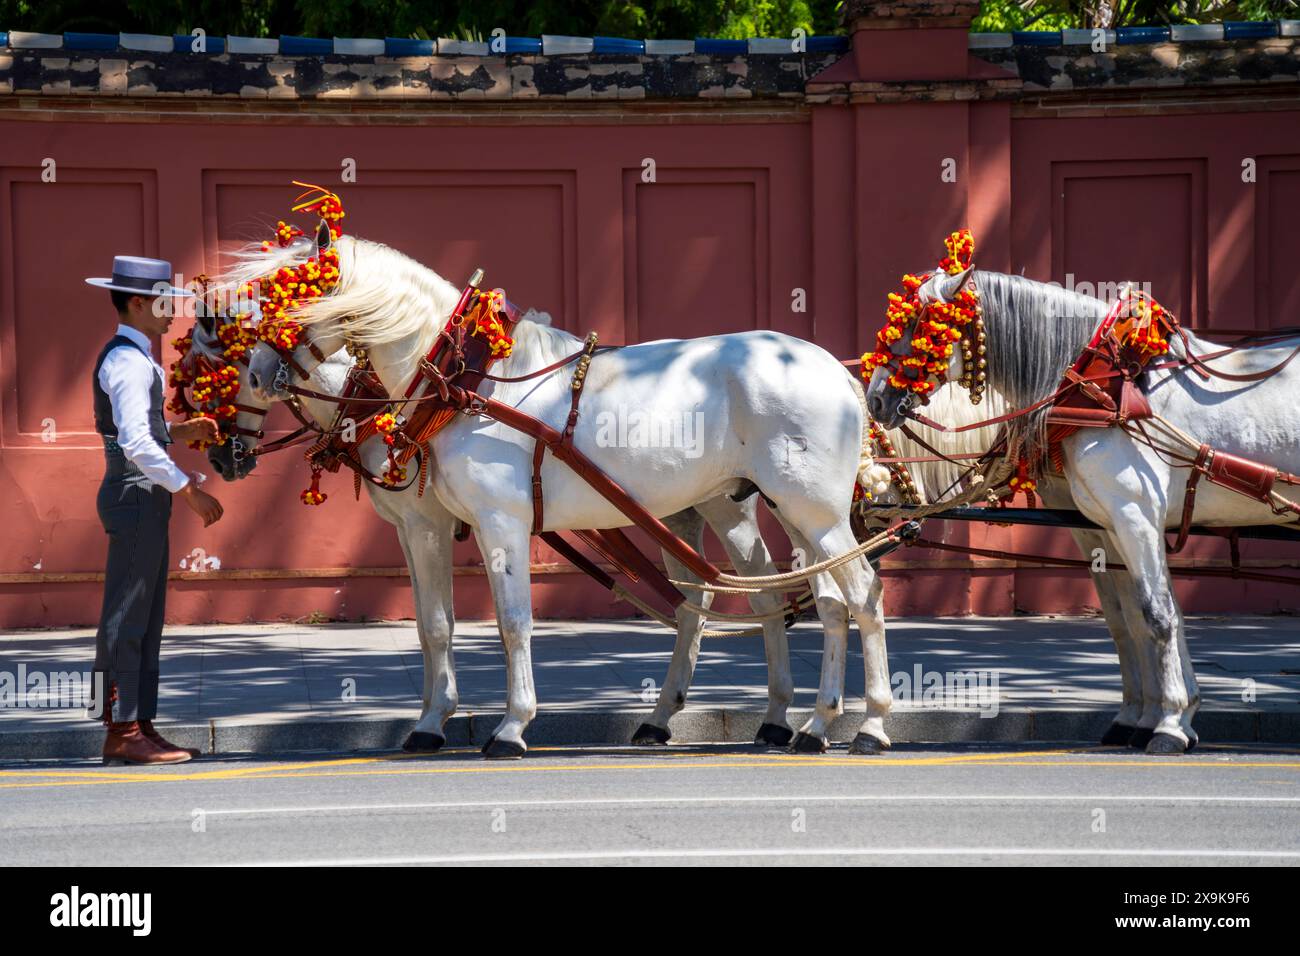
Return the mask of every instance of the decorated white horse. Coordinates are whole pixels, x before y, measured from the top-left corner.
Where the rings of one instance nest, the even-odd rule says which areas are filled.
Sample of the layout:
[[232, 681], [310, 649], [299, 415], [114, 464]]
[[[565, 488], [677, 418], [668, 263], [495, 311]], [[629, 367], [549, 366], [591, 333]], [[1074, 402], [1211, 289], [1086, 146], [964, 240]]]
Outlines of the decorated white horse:
[[[412, 583], [417, 631], [424, 656], [423, 712], [402, 748], [409, 752], [435, 752], [444, 745], [443, 727], [458, 705], [453, 656], [452, 547], [457, 521], [433, 494], [419, 495], [414, 481], [388, 489], [370, 481], [359, 481], [376, 513], [395, 528]], [[745, 574], [774, 574], [775, 568], [757, 527], [757, 495], [736, 502], [726, 495], [664, 519], [671, 529], [698, 550], [702, 548], [705, 523], [713, 529], [734, 565]], [[751, 595], [751, 609], [766, 619], [761, 624], [769, 669], [768, 710], [754, 743], [769, 746], [787, 746], [794, 735], [786, 717], [793, 695], [784, 614], [773, 614], [783, 603], [771, 594]], [[677, 638], [670, 667], [653, 713], [634, 735], [633, 743], [662, 744], [670, 740], [669, 719], [684, 706], [704, 630], [705, 616], [684, 606], [676, 611]], [[207, 450], [209, 461], [224, 479], [234, 481], [251, 474], [258, 460], [262, 420], [271, 403], [255, 395], [245, 376], [233, 400], [239, 409], [234, 421], [239, 433]], [[306, 381], [309, 389], [325, 395], [340, 396], [354, 359], [341, 349], [313, 368]], [[216, 364], [226, 360], [214, 321], [197, 321], [188, 350]], [[304, 394], [300, 406], [323, 434], [335, 422], [337, 403]], [[355, 449], [361, 465], [370, 474], [381, 473], [388, 450], [381, 436], [371, 436]], [[665, 552], [663, 557], [673, 576], [689, 579], [692, 573]], [[692, 602], [708, 607], [712, 602], [712, 592], [691, 593]]]
[[[763, 332], [636, 345], [598, 354], [592, 359], [573, 443], [654, 516], [672, 515], [724, 495], [740, 497], [757, 489], [772, 502], [793, 539], [815, 563], [855, 552], [848, 507], [858, 471], [863, 415], [851, 381], [835, 359], [814, 345], [782, 335]], [[484, 556], [508, 660], [507, 713], [484, 751], [490, 756], [520, 756], [526, 750], [523, 733], [536, 711], [530, 656], [531, 622], [528, 546], [534, 511], [531, 479], [534, 439], [494, 421], [459, 414], [430, 440], [429, 489], [452, 517], [473, 527]], [[388, 393], [401, 396], [458, 301], [458, 290], [422, 265], [381, 244], [345, 237], [335, 243], [339, 280], [329, 294], [302, 304], [293, 317], [308, 330], [315, 350], [330, 356], [348, 343], [364, 349]], [[850, 613], [862, 632], [867, 682], [867, 715], [853, 747], [871, 753], [889, 745], [882, 721], [890, 705], [879, 582], [865, 560], [854, 557], [812, 578], [818, 611], [826, 627], [826, 650], [815, 712], [794, 741], [799, 750], [824, 750], [826, 727], [843, 707], [843, 673]], [[623, 513], [562, 464], [548, 457], [540, 470], [546, 503], [543, 529], [619, 528], [630, 523]], [[561, 429], [571, 409], [568, 376], [551, 374], [521, 383], [484, 382], [479, 393]], [[514, 328], [513, 351], [494, 370], [503, 378], [517, 377], [565, 359], [583, 344], [572, 336], [524, 317]], [[609, 441], [630, 408], [671, 429], [688, 423], [697, 430], [690, 448]], [[273, 249], [246, 258], [230, 277], [236, 282], [260, 277], [305, 259], [299, 250]], [[263, 342], [254, 351], [248, 379], [263, 399], [271, 399], [282, 356]], [[306, 349], [297, 349], [295, 362], [309, 371], [318, 361]]]
[[[1154, 415], [1135, 414], [1127, 427], [1084, 427], [1055, 441], [1049, 440], [1047, 416], [1067, 369], [1077, 360], [1115, 306], [1056, 286], [968, 267], [953, 274], [937, 273], [915, 289], [917, 308], [896, 313], [901, 333], [882, 345], [867, 395], [871, 414], [889, 428], [915, 413], [916, 393], [949, 378], [997, 389], [1016, 409], [1035, 409], [1005, 422], [1007, 447], [1043, 470], [1042, 492], [1049, 505], [1073, 504], [1104, 531], [1075, 533], [1085, 551], [1095, 546], [1128, 570], [1093, 574], [1124, 674], [1124, 704], [1105, 742], [1144, 745], [1149, 753], [1181, 753], [1197, 741], [1192, 726], [1199, 695], [1166, 557], [1166, 531], [1184, 524], [1186, 489], [1199, 442], [1218, 452], [1228, 468], [1233, 454], [1291, 472], [1300, 467], [1300, 424], [1294, 400], [1300, 366], [1285, 364], [1300, 345], [1298, 337], [1282, 338], [1261, 347], [1224, 351], [1186, 331], [1158, 340], [1152, 354], [1164, 357], [1133, 377]], [[1213, 483], [1222, 475], [1213, 475], [1195, 498], [1195, 521], [1201, 525], [1238, 526], [1293, 522], [1297, 515], [1269, 484], [1262, 503]], [[950, 349], [944, 356], [918, 328], [936, 306], [949, 319], [954, 305], [972, 308], [978, 302], [980, 350]]]
[[[411, 752], [432, 752], [443, 747], [442, 725], [457, 707], [450, 641], [453, 628], [450, 593], [451, 580], [446, 571], [451, 531], [456, 522], [433, 495], [418, 496], [412, 482], [399, 489], [386, 489], [361, 481], [376, 512], [396, 528], [407, 562], [415, 595], [417, 628], [425, 658], [424, 710], [403, 748]], [[887, 467], [864, 458], [861, 477], [877, 505], [887, 506], [908, 501], [930, 501], [950, 492], [965, 467], [936, 457], [897, 429], [869, 451], [876, 456], [895, 454], [926, 459]], [[773, 568], [757, 522], [757, 494], [736, 502], [726, 495], [664, 519], [672, 530], [699, 550], [706, 521], [720, 539], [733, 563], [747, 574], [771, 573]], [[677, 610], [677, 637], [668, 671], [654, 709], [633, 736], [634, 744], [663, 745], [671, 738], [670, 720], [685, 704], [705, 629], [703, 616], [685, 606]], [[751, 596], [754, 612], [768, 616], [762, 625], [769, 678], [768, 710], [754, 743], [782, 748], [794, 737], [786, 719], [793, 691], [784, 617], [769, 614], [781, 604], [766, 595]], [[245, 436], [211, 448], [207, 455], [219, 474], [230, 480], [246, 476], [257, 462], [258, 426], [270, 402], [259, 398], [245, 379], [235, 400], [244, 410], [236, 420]], [[309, 389], [338, 397], [354, 359], [341, 349], [309, 372]], [[994, 429], [979, 429], [955, 436], [937, 435], [933, 444], [945, 455], [971, 454], [989, 446]], [[971, 407], [952, 385], [939, 391], [931, 408], [946, 421], [956, 420]], [[358, 447], [364, 468], [374, 475], [381, 470], [387, 450], [381, 438], [373, 435]], [[337, 404], [305, 395], [301, 405], [324, 432], [336, 418]], [[193, 350], [217, 360], [222, 349], [213, 332], [200, 325], [193, 335]], [[665, 551], [662, 557], [675, 578], [689, 578], [692, 573]], [[691, 592], [692, 603], [711, 604], [711, 591]], [[534, 314], [534, 321], [550, 321], [546, 314]], [[896, 481], [890, 469], [905, 477]]]

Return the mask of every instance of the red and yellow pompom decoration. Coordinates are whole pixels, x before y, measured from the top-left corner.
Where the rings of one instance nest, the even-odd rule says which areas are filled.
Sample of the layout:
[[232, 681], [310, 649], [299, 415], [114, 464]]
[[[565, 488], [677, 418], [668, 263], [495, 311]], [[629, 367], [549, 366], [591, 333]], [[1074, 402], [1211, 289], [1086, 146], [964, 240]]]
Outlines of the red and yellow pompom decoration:
[[386, 464], [384, 470], [380, 476], [386, 485], [393, 486], [401, 485], [407, 478], [407, 470], [405, 466], [390, 458]]
[[[240, 388], [240, 365], [258, 339], [255, 330], [245, 324], [248, 313], [225, 316], [216, 329], [216, 339], [221, 348], [221, 358], [218, 363], [205, 356], [192, 354], [194, 329], [171, 342], [179, 357], [170, 367], [169, 384], [174, 391], [167, 405], [168, 411], [188, 418], [211, 417], [219, 424], [219, 437], [216, 444], [224, 444], [229, 437], [227, 423], [232, 423], [239, 412], [233, 401]], [[207, 296], [208, 277], [201, 275], [195, 279], [201, 296]], [[200, 450], [211, 443], [193, 441], [188, 446]], [[186, 388], [190, 389], [190, 401], [185, 396]]]
[[396, 435], [402, 424], [392, 412], [384, 412], [375, 416], [373, 423], [377, 433], [383, 436], [383, 440], [388, 447], [388, 455], [385, 467], [380, 477], [388, 485], [398, 485], [406, 480], [407, 472], [405, 467], [397, 461], [395, 455]]
[[[304, 305], [329, 293], [338, 285], [340, 276], [338, 252], [332, 246], [296, 265], [281, 267], [254, 283], [245, 284], [238, 291], [239, 300], [250, 301], [257, 294], [260, 321], [251, 342], [244, 343], [249, 349], [258, 338], [283, 353], [292, 352], [302, 342], [304, 327], [293, 318], [293, 313]], [[341, 200], [336, 194], [320, 186], [294, 180], [294, 184], [307, 190], [298, 196], [291, 211], [318, 214], [327, 224], [332, 241], [342, 236], [340, 222], [345, 216]], [[302, 230], [283, 221], [279, 221], [274, 239], [262, 242], [262, 249], [287, 248], [299, 237], [304, 235]], [[328, 495], [320, 490], [321, 468], [313, 466], [311, 485], [299, 495], [304, 505], [317, 506], [327, 501]]]
[[386, 444], [391, 446], [394, 442], [393, 433], [397, 431], [399, 424], [395, 415], [390, 412], [385, 412], [376, 416], [374, 420], [375, 427], [378, 432], [384, 435]]
[[510, 356], [513, 348], [513, 340], [507, 333], [500, 314], [504, 308], [504, 293], [499, 289], [481, 292], [473, 310], [467, 318], [471, 333], [485, 340], [489, 345], [492, 359], [503, 359]]
[[949, 255], [940, 260], [938, 268], [948, 275], [956, 275], [970, 268], [973, 262], [975, 245], [973, 235], [968, 228], [951, 233], [945, 241], [945, 246]]
[[1169, 349], [1168, 333], [1176, 326], [1174, 318], [1167, 310], [1151, 297], [1137, 290], [1131, 289], [1124, 294], [1128, 307], [1121, 312], [1113, 330], [1121, 346], [1134, 350], [1138, 362], [1144, 365], [1153, 358], [1167, 353]]
[[[260, 320], [257, 336], [280, 351], [291, 352], [301, 343], [303, 327], [290, 314], [310, 301], [328, 294], [340, 282], [338, 251], [331, 247], [295, 266], [284, 266], [258, 281]], [[299, 201], [307, 195], [311, 198], [294, 206], [293, 211], [315, 212], [327, 221], [332, 240], [343, 235], [338, 222], [345, 216], [339, 196], [321, 187], [295, 181], [295, 185], [308, 186], [308, 192], [298, 196]], [[282, 221], [278, 225], [274, 243], [283, 249], [304, 233]], [[240, 296], [252, 297], [253, 287], [249, 284], [240, 289]], [[272, 241], [265, 241], [262, 249], [272, 249]]]
[[[307, 211], [317, 214], [327, 222], [332, 239], [338, 239], [343, 233], [339, 224], [346, 214], [338, 195], [320, 186], [293, 180], [294, 185], [303, 186], [308, 190], [300, 195], [292, 208], [293, 212]], [[312, 197], [303, 201], [305, 197]]]
[[319, 489], [321, 469], [317, 467], [313, 467], [310, 487], [300, 493], [300, 499], [305, 506], [319, 506], [327, 500], [328, 495]]
[[1025, 458], [1020, 458], [1017, 463], [1016, 473], [1008, 480], [1009, 493], [998, 503], [1004, 505], [1013, 500], [1016, 494], [1024, 493], [1028, 507], [1035, 507], [1035, 493], [1038, 487], [1029, 463]]
[[[978, 404], [982, 397], [985, 379], [985, 340], [977, 292], [967, 286], [960, 289], [950, 303], [922, 303], [917, 291], [931, 276], [906, 274], [902, 279], [903, 293], [889, 293], [885, 325], [877, 334], [875, 351], [862, 355], [862, 377], [868, 381], [878, 367], [890, 367], [889, 385], [926, 397], [946, 381], [955, 347], [962, 349], [963, 369], [959, 382], [970, 390], [972, 403]], [[945, 241], [948, 254], [939, 262], [939, 269], [949, 275], [957, 275], [971, 267], [974, 253], [974, 240], [969, 230], [964, 229], [951, 234]], [[911, 354], [895, 355], [892, 346], [910, 334]]]
[[[302, 230], [281, 220], [277, 224], [276, 238], [273, 243], [282, 248], [287, 247], [294, 238], [304, 235]], [[262, 251], [269, 251], [274, 247], [271, 240], [262, 241]]]

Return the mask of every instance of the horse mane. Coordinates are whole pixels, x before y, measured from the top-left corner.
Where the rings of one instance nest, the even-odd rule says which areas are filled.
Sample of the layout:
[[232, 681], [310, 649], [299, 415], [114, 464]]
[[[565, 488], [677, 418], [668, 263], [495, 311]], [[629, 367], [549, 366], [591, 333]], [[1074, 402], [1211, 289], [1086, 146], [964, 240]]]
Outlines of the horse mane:
[[[973, 273], [975, 286], [979, 293], [986, 333], [988, 383], [1012, 408], [1024, 408], [1050, 395], [1059, 385], [1066, 369], [1078, 356], [1109, 309], [1105, 301], [1060, 287], [1012, 275], [977, 270]], [[1047, 407], [1009, 421], [1006, 426], [1010, 442], [1023, 442], [1021, 454], [1034, 460], [1045, 447]]]
[[[1009, 404], [995, 388], [986, 389], [981, 405], [973, 405], [962, 386], [950, 382], [933, 394], [926, 410], [927, 416], [948, 427], [958, 427], [998, 416], [1009, 410]], [[984, 453], [994, 443], [999, 426], [988, 426], [958, 433], [940, 432], [912, 422], [909, 427], [921, 438], [938, 451], [950, 456]], [[906, 465], [926, 501], [930, 502], [956, 494], [958, 490], [951, 487], [961, 473], [974, 464], [973, 460], [963, 460], [956, 466], [946, 461], [910, 463]], [[931, 452], [912, 440], [899, 429], [890, 429], [889, 436], [901, 457], [930, 457]]]
[[[324, 297], [310, 301], [292, 313], [293, 319], [306, 327], [334, 322], [345, 328], [353, 341], [366, 348], [398, 342], [408, 342], [407, 354], [397, 356], [400, 362], [414, 362], [426, 354], [459, 300], [461, 290], [421, 263], [386, 244], [345, 235], [333, 243], [339, 257], [339, 284]], [[281, 268], [296, 266], [315, 253], [314, 248], [273, 247], [264, 251], [259, 243], [252, 243], [231, 254], [236, 263], [219, 278], [221, 282], [235, 286], [261, 278]], [[549, 356], [540, 366], [573, 351], [578, 339], [551, 326], [550, 315], [529, 309], [516, 327], [517, 352], [531, 363], [534, 358]]]

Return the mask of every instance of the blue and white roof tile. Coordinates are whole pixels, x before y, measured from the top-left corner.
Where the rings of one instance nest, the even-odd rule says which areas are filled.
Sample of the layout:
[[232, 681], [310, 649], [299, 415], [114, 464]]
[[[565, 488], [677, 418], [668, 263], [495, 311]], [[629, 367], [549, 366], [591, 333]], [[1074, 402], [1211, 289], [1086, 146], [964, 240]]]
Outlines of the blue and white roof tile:
[[1015, 46], [1035, 46], [1060, 47], [1093, 45], [1097, 32], [1103, 32], [1105, 45], [1118, 45], [1267, 39], [1271, 38], [1300, 36], [1300, 18], [1273, 21], [1229, 22], [1213, 24], [1121, 27], [1113, 30], [1067, 29], [1056, 31], [1033, 31], [998, 33], [971, 33], [970, 44], [971, 49], [991, 49]]
[[[792, 38], [662, 40], [544, 35], [539, 38], [504, 36], [504, 50], [488, 41], [475, 41], [446, 38], [424, 40], [404, 38], [320, 38], [283, 35], [277, 38], [247, 37], [204, 37], [202, 53], [209, 55], [232, 54], [303, 56], [427, 57], [436, 55], [489, 56], [501, 52], [507, 55], [592, 55], [669, 56], [702, 54], [789, 54], [795, 52]], [[198, 53], [194, 35], [107, 34], [70, 32], [60, 35], [0, 30], [0, 46], [15, 49], [58, 49], [89, 52], [125, 51]], [[848, 37], [830, 35], [805, 37], [805, 50], [810, 53], [847, 52]]]
[[[495, 55], [491, 41], [393, 38], [319, 38], [284, 35], [277, 37], [205, 37], [202, 53], [195, 52], [195, 37], [187, 35], [112, 34], [69, 32], [60, 35], [0, 30], [0, 48], [40, 50], [51, 49], [91, 52], [123, 51], [297, 56], [424, 57], [439, 55], [470, 56]], [[504, 36], [504, 55], [582, 55], [675, 56], [699, 54], [720, 56], [749, 55], [787, 55], [795, 52], [791, 38], [662, 40], [544, 35], [538, 38]], [[1122, 45], [1300, 37], [1300, 18], [1271, 21], [1172, 26], [1136, 26], [1104, 31], [1104, 43]], [[1067, 47], [1093, 44], [1097, 31], [1086, 29], [970, 34], [971, 49], [992, 49], [1016, 46]], [[850, 42], [846, 36], [806, 36], [805, 48], [808, 53], [846, 53]]]

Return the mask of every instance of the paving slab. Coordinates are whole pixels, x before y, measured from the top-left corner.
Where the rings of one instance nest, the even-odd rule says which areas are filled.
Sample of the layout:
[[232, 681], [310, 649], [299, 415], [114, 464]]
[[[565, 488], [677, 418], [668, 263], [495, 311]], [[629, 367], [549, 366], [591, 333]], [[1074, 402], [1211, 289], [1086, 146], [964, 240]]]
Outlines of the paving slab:
[[[175, 739], [203, 749], [273, 751], [398, 747], [418, 715], [423, 677], [419, 640], [412, 621], [357, 624], [263, 624], [170, 628], [164, 641], [159, 722], [175, 729]], [[907, 619], [891, 622], [888, 637], [895, 704], [888, 730], [899, 741], [1094, 740], [1120, 703], [1118, 662], [1105, 625], [1099, 618], [1025, 617], [990, 619]], [[540, 715], [528, 733], [532, 744], [624, 743], [649, 710], [667, 669], [674, 636], [656, 624], [636, 621], [538, 621], [532, 645]], [[1276, 617], [1191, 617], [1186, 628], [1204, 702], [1195, 724], [1204, 740], [1300, 743], [1300, 618]], [[687, 708], [673, 720], [674, 740], [751, 740], [766, 710], [766, 669], [760, 636], [707, 639], [702, 648]], [[504, 708], [505, 660], [493, 622], [458, 622], [454, 646], [461, 706], [448, 728], [448, 737], [465, 743], [486, 741]], [[35, 692], [16, 705], [12, 693], [0, 703], [0, 757], [21, 759], [82, 755], [97, 748], [101, 733], [78, 706], [60, 706]], [[35, 674], [88, 673], [94, 647], [92, 629], [9, 632], [0, 636], [0, 678]], [[797, 720], [811, 704], [818, 680], [823, 635], [814, 622], [802, 622], [789, 632]], [[845, 714], [831, 729], [834, 739], [851, 739], [861, 719], [864, 672], [856, 634], [851, 638]]]

